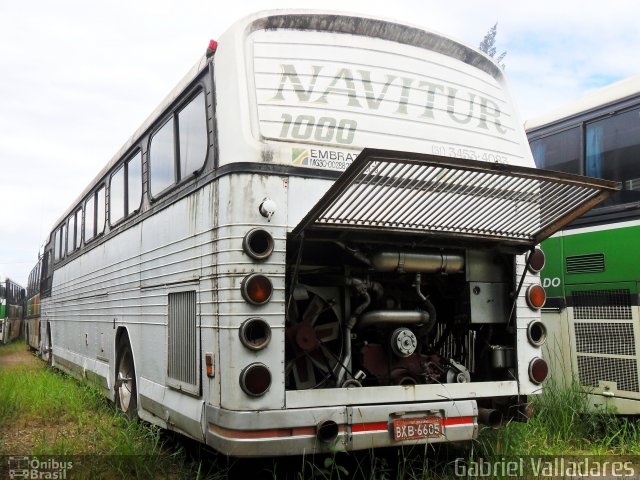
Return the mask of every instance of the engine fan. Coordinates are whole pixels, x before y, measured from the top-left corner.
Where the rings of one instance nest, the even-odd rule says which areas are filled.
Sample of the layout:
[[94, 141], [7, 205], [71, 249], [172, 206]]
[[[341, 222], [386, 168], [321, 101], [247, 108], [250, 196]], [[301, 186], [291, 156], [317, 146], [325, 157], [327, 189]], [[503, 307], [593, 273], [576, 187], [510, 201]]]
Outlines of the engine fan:
[[342, 357], [344, 346], [340, 309], [339, 292], [336, 288], [319, 288], [297, 285], [294, 297], [289, 307], [289, 313], [285, 333], [286, 337], [285, 370], [288, 387], [300, 390], [320, 387], [337, 378], [342, 364]]

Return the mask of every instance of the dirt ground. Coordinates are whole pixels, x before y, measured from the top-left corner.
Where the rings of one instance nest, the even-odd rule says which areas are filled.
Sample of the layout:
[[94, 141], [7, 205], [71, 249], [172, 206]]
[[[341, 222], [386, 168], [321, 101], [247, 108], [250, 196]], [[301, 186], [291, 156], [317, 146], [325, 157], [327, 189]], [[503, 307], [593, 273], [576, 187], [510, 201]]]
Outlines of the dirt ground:
[[13, 368], [23, 365], [37, 367], [42, 363], [34, 354], [29, 351], [24, 343], [20, 342], [19, 344], [22, 348], [18, 349], [15, 345], [11, 345], [9, 351], [3, 351], [0, 355], [0, 369]]

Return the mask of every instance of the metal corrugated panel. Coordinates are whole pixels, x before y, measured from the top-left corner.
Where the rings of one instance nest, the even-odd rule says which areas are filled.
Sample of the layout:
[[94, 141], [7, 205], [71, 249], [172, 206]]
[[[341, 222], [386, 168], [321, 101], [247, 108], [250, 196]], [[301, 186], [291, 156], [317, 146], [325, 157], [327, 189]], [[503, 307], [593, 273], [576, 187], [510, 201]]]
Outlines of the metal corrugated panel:
[[370, 231], [395, 231], [401, 233], [417, 233], [469, 241], [487, 240], [528, 247], [538, 243], [621, 188], [617, 183], [573, 175], [517, 166], [405, 152], [365, 149], [294, 230], [294, 235], [306, 229], [328, 229]]
[[168, 375], [172, 378], [193, 385], [197, 385], [197, 349], [196, 310], [196, 291], [169, 293], [168, 344]]

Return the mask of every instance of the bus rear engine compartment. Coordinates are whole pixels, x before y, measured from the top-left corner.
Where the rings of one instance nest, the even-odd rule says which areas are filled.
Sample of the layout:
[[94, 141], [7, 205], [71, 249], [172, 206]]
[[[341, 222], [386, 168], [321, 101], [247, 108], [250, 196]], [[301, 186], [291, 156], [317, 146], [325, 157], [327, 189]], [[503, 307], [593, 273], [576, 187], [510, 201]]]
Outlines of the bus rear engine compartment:
[[407, 244], [401, 247], [368, 242], [350, 243], [306, 238], [303, 242], [290, 240], [287, 247], [286, 322], [286, 387], [291, 390], [421, 384], [462, 383], [481, 381], [514, 380], [515, 329], [509, 326], [508, 318], [513, 297], [514, 259], [513, 254], [451, 248], [420, 248]]

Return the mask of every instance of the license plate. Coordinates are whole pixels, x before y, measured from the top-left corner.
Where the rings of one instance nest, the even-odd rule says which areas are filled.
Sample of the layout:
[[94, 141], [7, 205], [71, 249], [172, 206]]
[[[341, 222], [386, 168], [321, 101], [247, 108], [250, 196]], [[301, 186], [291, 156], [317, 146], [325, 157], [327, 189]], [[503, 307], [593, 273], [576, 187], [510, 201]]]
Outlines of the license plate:
[[442, 418], [438, 417], [415, 417], [413, 418], [397, 418], [393, 420], [393, 433], [395, 441], [399, 441], [430, 438], [443, 436]]

